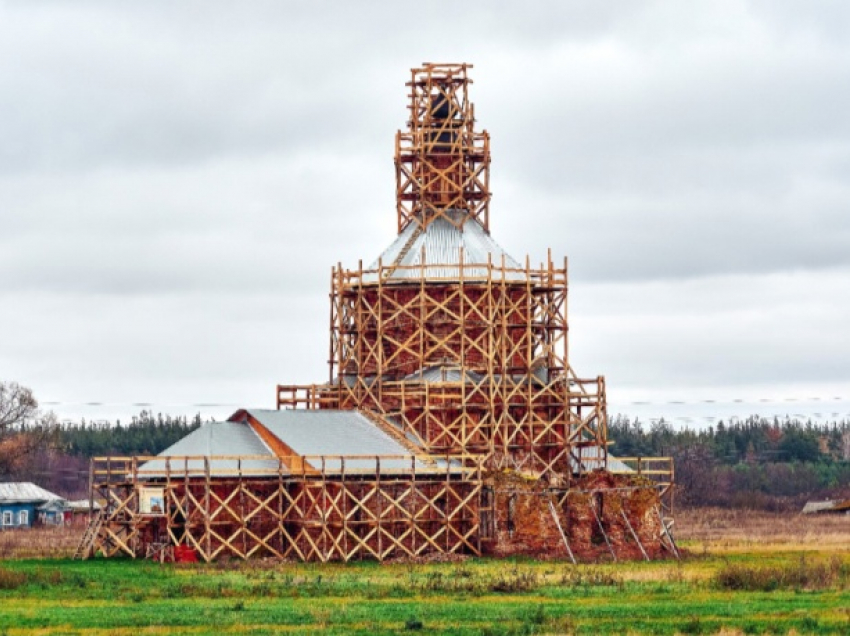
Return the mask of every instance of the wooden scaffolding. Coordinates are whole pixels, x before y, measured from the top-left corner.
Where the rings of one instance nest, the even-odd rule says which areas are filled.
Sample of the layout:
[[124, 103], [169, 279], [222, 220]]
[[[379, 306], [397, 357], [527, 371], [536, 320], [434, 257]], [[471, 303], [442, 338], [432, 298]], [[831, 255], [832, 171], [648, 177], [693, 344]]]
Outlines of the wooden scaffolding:
[[[205, 562], [223, 557], [246, 558], [264, 556], [314, 561], [415, 557], [425, 553], [454, 553], [481, 555], [481, 521], [489, 512], [481, 501], [481, 461], [477, 458], [463, 458], [463, 466], [456, 460], [434, 460], [430, 466], [416, 465], [419, 460], [408, 456], [335, 456], [278, 458], [238, 456], [165, 457], [96, 457], [92, 464], [93, 495], [105, 502], [97, 538], [90, 547], [106, 556], [173, 558], [173, 547], [187, 545]], [[401, 469], [398, 462], [409, 462], [409, 467]], [[292, 473], [291, 466], [300, 466], [300, 472]], [[390, 470], [382, 469], [382, 464], [395, 466]]]
[[[528, 537], [548, 536], [552, 546], [564, 544], [569, 557], [592, 555], [592, 528], [597, 526], [616, 560], [616, 542], [632, 535], [644, 557], [660, 549], [658, 527], [666, 532], [675, 550], [665, 517], [672, 509], [673, 466], [668, 457], [609, 461], [605, 379], [579, 377], [569, 364], [568, 261], [519, 262], [508, 257], [490, 237], [489, 135], [476, 129], [467, 64], [425, 64], [411, 72], [408, 127], [396, 136], [395, 159], [398, 239], [373, 265], [347, 269], [340, 263], [331, 270], [328, 383], [276, 386], [276, 408], [358, 411], [412, 454], [407, 470], [387, 470], [389, 458], [377, 456], [368, 469], [352, 470], [353, 457], [276, 458], [275, 468], [258, 471], [247, 458], [171, 457], [151, 471], [144, 467], [151, 458], [102, 459], [92, 471], [93, 492], [107, 502], [96, 543], [104, 553], [138, 556], [158, 546], [188, 545], [207, 561], [226, 555], [245, 558], [258, 554], [318, 561], [418, 556], [430, 552], [498, 553], [524, 549], [504, 532], [510, 522], [513, 492], [498, 491], [499, 475], [510, 473], [534, 482], [531, 493], [525, 486]], [[157, 514], [141, 499], [150, 488], [161, 488], [163, 504]], [[215, 462], [228, 460], [234, 465], [225, 471]], [[658, 509], [657, 520], [646, 511]]]
[[[397, 132], [395, 155], [398, 228], [399, 234], [412, 222], [424, 227], [438, 217], [460, 227], [469, 220], [476, 220], [489, 232], [489, 177], [490, 155], [488, 132], [475, 130], [474, 108], [467, 91], [472, 81], [468, 76], [469, 64], [427, 64], [411, 70], [410, 95], [408, 130]], [[449, 213], [455, 210], [465, 210], [467, 214], [460, 216]]]
[[[378, 265], [377, 269], [348, 271], [335, 267], [331, 297], [331, 382], [323, 385], [277, 386], [278, 408], [361, 409], [376, 412], [404, 429], [427, 453], [484, 454], [497, 465], [567, 475], [570, 460], [579, 467], [582, 449], [592, 447], [604, 464], [607, 453], [607, 420], [604, 378], [579, 379], [567, 364], [566, 267], [556, 268], [551, 260], [541, 268], [511, 268], [501, 263], [459, 263], [458, 274], [445, 280], [426, 275], [427, 263], [407, 267]], [[413, 271], [400, 284], [387, 281], [399, 269]]]

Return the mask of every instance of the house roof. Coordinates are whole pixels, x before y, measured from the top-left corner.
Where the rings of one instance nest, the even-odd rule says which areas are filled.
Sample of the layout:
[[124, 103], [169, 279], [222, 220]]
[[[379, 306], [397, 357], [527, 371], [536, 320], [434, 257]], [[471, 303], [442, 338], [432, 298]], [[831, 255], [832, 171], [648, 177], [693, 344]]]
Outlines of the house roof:
[[[338, 456], [346, 456], [345, 470], [376, 470], [379, 464], [381, 470], [409, 470], [414, 456], [412, 452], [357, 411], [335, 410], [280, 410], [248, 409], [248, 413], [300, 456], [325, 456], [325, 470], [338, 471], [344, 468]], [[376, 460], [375, 456], [395, 456], [398, 458]], [[417, 468], [424, 468], [427, 464], [416, 459]], [[320, 465], [310, 462], [319, 470]], [[369, 457], [355, 459], [358, 455]]]
[[[226, 422], [213, 422], [205, 424], [139, 467], [140, 477], [161, 478], [167, 471], [176, 476], [188, 471], [190, 475], [205, 475], [207, 456], [211, 475], [249, 475], [288, 474], [289, 457], [283, 455], [283, 463], [250, 422], [251, 417], [273, 437], [268, 442], [274, 446], [275, 439], [291, 450], [293, 456], [304, 458], [307, 471], [316, 470], [331, 474], [362, 472], [408, 472], [413, 465], [417, 471], [446, 470], [446, 460], [428, 456], [424, 450], [417, 452], [418, 441], [390, 418], [386, 418], [388, 424], [397, 427], [399, 435], [405, 435], [407, 443], [403, 443], [356, 410], [288, 410], [244, 409], [236, 412]], [[600, 448], [594, 446], [581, 447], [581, 464], [571, 458], [573, 471], [584, 472], [602, 467]], [[630, 467], [608, 454], [608, 468], [616, 472], [631, 472]], [[450, 461], [451, 472], [462, 469], [460, 462]], [[443, 372], [429, 368], [425, 373]]]
[[205, 457], [213, 457], [209, 460], [210, 474], [215, 475], [237, 474], [257, 475], [289, 471], [285, 465], [288, 458], [281, 464], [278, 457], [249, 422], [249, 415], [297, 456], [305, 458], [308, 470], [323, 470], [327, 473], [352, 472], [380, 472], [409, 471], [414, 464], [417, 470], [436, 469], [445, 471], [445, 461], [433, 460], [411, 450], [357, 411], [327, 410], [285, 410], [246, 409], [235, 412], [227, 421], [205, 424], [160, 453], [158, 457], [139, 466], [140, 477], [161, 478], [167, 471], [174, 475], [181, 475], [186, 471], [197, 476], [205, 473]]
[[100, 510], [102, 507], [101, 503], [95, 500], [92, 504], [87, 498], [82, 500], [75, 500], [66, 502], [66, 509], [76, 512], [84, 512]]
[[0, 483], [0, 503], [43, 503], [55, 500], [63, 500], [59, 496], [36, 485], [30, 482], [8, 482], [6, 483]]
[[[426, 279], [459, 280], [461, 255], [464, 263], [463, 279], [486, 278], [488, 260], [494, 267], [501, 267], [503, 256], [505, 267], [511, 269], [525, 269], [522, 265], [505, 252], [475, 219], [470, 219], [459, 228], [443, 217], [431, 221], [424, 229], [418, 223], [410, 223], [381, 255], [380, 260], [384, 268], [394, 267], [416, 266], [415, 270], [391, 269], [384, 281], [420, 279], [420, 266], [425, 264], [424, 275]], [[517, 271], [505, 273], [505, 279], [512, 281], [525, 281], [525, 273]], [[364, 282], [377, 282], [377, 274], [364, 274]], [[379, 258], [367, 269], [374, 270], [378, 268]], [[452, 213], [459, 216], [467, 213], [459, 210]]]
[[[160, 453], [158, 457], [197, 458], [176, 460], [168, 465], [169, 470], [176, 473], [186, 471], [203, 474], [205, 470], [205, 462], [202, 457], [218, 457], [210, 462], [210, 470], [212, 474], [234, 472], [241, 468], [243, 474], [277, 472], [279, 463], [275, 455], [246, 422], [223, 421], [206, 423]], [[140, 472], [158, 476], [166, 471], [166, 460], [150, 460], [139, 467]], [[238, 457], [251, 456], [252, 459], [238, 459]], [[259, 456], [267, 456], [269, 460], [264, 460]]]
[[60, 512], [65, 511], [67, 508], [68, 510], [67, 503], [64, 499], [54, 499], [39, 505], [38, 508], [39, 511], [56, 511]]
[[810, 501], [806, 503], [801, 514], [829, 513], [834, 512], [850, 512], [850, 499], [846, 500], [837, 500], [815, 501]]

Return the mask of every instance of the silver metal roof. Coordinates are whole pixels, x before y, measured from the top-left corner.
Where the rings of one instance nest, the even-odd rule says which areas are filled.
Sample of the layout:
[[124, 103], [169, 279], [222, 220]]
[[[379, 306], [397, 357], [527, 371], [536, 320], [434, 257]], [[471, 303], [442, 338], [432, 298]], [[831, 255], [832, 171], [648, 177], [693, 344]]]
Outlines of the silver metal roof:
[[30, 482], [19, 482], [15, 483], [0, 483], [0, 503], [14, 503], [47, 502], [55, 500], [63, 500], [59, 496], [40, 487]]
[[66, 508], [69, 510], [79, 512], [86, 512], [91, 510], [96, 511], [102, 508], [101, 504], [97, 501], [91, 502], [87, 499], [81, 500], [66, 501]]
[[[452, 366], [440, 365], [425, 368], [404, 377], [402, 381], [448, 382], [460, 382], [463, 376], [460, 368]], [[467, 383], [477, 384], [483, 381], [484, 377], [480, 374], [473, 371], [467, 371], [465, 375]]]
[[[270, 460], [254, 459], [240, 461], [243, 474], [277, 472], [279, 463], [275, 455], [256, 434], [247, 423], [225, 421], [206, 423], [160, 453], [158, 457], [250, 456], [268, 456]], [[169, 468], [172, 473], [182, 473], [187, 470], [191, 473], [202, 473], [205, 469], [204, 460], [178, 460], [171, 462]], [[215, 459], [210, 462], [210, 474], [234, 473], [241, 467], [238, 459]], [[166, 471], [166, 460], [152, 460], [139, 467], [140, 472], [149, 473], [153, 476], [159, 476]]]
[[[409, 224], [396, 239], [368, 269], [377, 270], [380, 260], [384, 267], [417, 266], [414, 270], [392, 269], [385, 280], [420, 279], [419, 265], [426, 265], [424, 275], [426, 279], [438, 278], [457, 281], [460, 277], [460, 263], [462, 254], [464, 264], [463, 279], [486, 278], [488, 258], [494, 267], [501, 267], [503, 255], [505, 268], [522, 269], [522, 265], [505, 252], [503, 248], [497, 244], [476, 220], [468, 220], [460, 229], [444, 218], [434, 219], [425, 229], [414, 223]], [[518, 281], [526, 280], [524, 272], [509, 272], [505, 274], [505, 280]], [[377, 274], [364, 274], [364, 282], [376, 282]], [[466, 214], [457, 210], [456, 215]]]
[[832, 510], [837, 502], [830, 500], [824, 501], [810, 501], [806, 503], [802, 511], [802, 514], [811, 514], [825, 511]]
[[[381, 455], [405, 456], [398, 459], [380, 459], [380, 471], [410, 470], [414, 454], [357, 411], [331, 410], [273, 410], [249, 409], [248, 413], [300, 456], [325, 456], [325, 471], [337, 472], [343, 468], [339, 456], [345, 456], [345, 470], [374, 471], [378, 467], [374, 456]], [[416, 469], [425, 469], [427, 465], [416, 459]], [[321, 463], [307, 457], [309, 462], [319, 470]], [[361, 455], [372, 456], [367, 458], [353, 458]]]
[[[581, 470], [579, 470], [579, 465], [571, 455], [570, 459], [571, 467], [574, 473], [583, 472], [587, 472], [603, 468], [603, 463], [601, 458], [602, 454], [599, 446], [586, 446], [578, 448], [578, 453], [581, 460]], [[632, 468], [609, 453], [608, 458], [607, 469], [612, 472], [619, 473], [631, 473], [635, 471]]]
[[[380, 472], [409, 471], [414, 464], [417, 471], [446, 470], [446, 460], [414, 458], [415, 454], [359, 412], [336, 410], [279, 410], [249, 409], [235, 413], [232, 419], [246, 412], [259, 422], [296, 454], [305, 458], [314, 469], [321, 470], [323, 457], [325, 472], [333, 474], [344, 470], [348, 472], [374, 472], [380, 464]], [[166, 474], [166, 457], [215, 457], [209, 462], [212, 475], [235, 475], [239, 468], [243, 475], [273, 474], [279, 470], [279, 460], [247, 422], [229, 421], [207, 423], [162, 452], [159, 457], [140, 466], [140, 477], [159, 478]], [[194, 475], [202, 475], [205, 468], [203, 459], [174, 459], [169, 468], [173, 475], [180, 475], [185, 470]], [[600, 447], [589, 446], [581, 448], [581, 473], [602, 468]], [[607, 467], [614, 472], [633, 472], [630, 467], [609, 454]], [[59, 497], [31, 484], [0, 484], [0, 501], [8, 500], [3, 497], [4, 487], [28, 486], [52, 498]], [[422, 372], [432, 374], [452, 371], [436, 367]], [[578, 463], [571, 459], [573, 471], [580, 472]], [[460, 463], [451, 461], [451, 468], [461, 468]], [[50, 501], [45, 498], [37, 499], [31, 498], [24, 501]], [[384, 457], [378, 460], [375, 456], [395, 456], [391, 459]], [[418, 440], [408, 437], [415, 445]]]
[[[376, 472], [379, 465], [382, 472], [409, 471], [414, 463], [414, 454], [357, 411], [311, 410], [281, 410], [248, 409], [237, 411], [228, 421], [205, 424], [159, 454], [158, 458], [139, 465], [140, 478], [163, 478], [167, 469], [174, 477], [188, 472], [190, 476], [204, 475], [205, 468], [203, 457], [210, 457], [210, 474], [220, 476], [241, 474], [246, 475], [276, 474], [282, 467], [278, 458], [247, 421], [238, 420], [246, 413], [258, 421], [297, 455], [305, 458], [309, 465], [318, 470], [322, 470], [322, 457], [326, 473], [353, 472]], [[445, 462], [416, 459], [416, 471], [445, 470]], [[375, 456], [395, 456], [378, 460]], [[167, 464], [165, 458], [174, 458]]]

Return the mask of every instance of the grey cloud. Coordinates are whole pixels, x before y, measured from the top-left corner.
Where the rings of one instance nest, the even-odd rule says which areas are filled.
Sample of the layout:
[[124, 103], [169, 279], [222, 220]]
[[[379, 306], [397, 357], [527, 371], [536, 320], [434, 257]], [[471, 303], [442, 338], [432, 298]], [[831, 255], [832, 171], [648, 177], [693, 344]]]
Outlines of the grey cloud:
[[845, 106], [850, 100], [850, 6], [843, 2], [542, 2], [521, 7], [512, 3], [195, 3], [0, 3], [0, 334], [0, 372], [33, 386], [43, 398], [172, 403], [234, 401], [270, 405], [273, 383], [325, 379], [328, 274], [331, 264], [370, 261], [395, 237], [393, 135], [405, 123], [408, 68], [424, 61], [472, 61], [477, 117], [493, 137], [492, 234], [514, 256], [570, 255], [573, 354], [580, 373], [608, 373], [611, 384], [637, 393], [648, 387], [846, 382], [846, 289], [850, 264], [850, 116]]
[[622, 387], [665, 384], [678, 389], [690, 386], [745, 386], [753, 384], [822, 384], [832, 382], [850, 383], [850, 370], [845, 362], [850, 354], [850, 340], [836, 337], [850, 321], [850, 297], [846, 292], [850, 269], [843, 268], [815, 275], [804, 273], [775, 274], [768, 276], [719, 276], [682, 283], [667, 282], [585, 285], [572, 293], [571, 352], [579, 372], [591, 375], [603, 368], [611, 383]]

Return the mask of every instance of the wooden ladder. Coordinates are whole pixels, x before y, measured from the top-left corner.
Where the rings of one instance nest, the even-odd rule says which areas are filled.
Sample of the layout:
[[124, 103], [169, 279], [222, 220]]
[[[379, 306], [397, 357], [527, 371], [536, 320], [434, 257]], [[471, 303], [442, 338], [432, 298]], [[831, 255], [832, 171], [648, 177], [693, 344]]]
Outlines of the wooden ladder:
[[408, 253], [422, 231], [421, 227], [416, 227], [390, 266], [383, 275], [386, 278], [390, 278], [396, 270]]
[[94, 544], [103, 523], [103, 511], [99, 510], [93, 514], [89, 523], [73, 556], [73, 560], [84, 560], [90, 557], [94, 548]]

